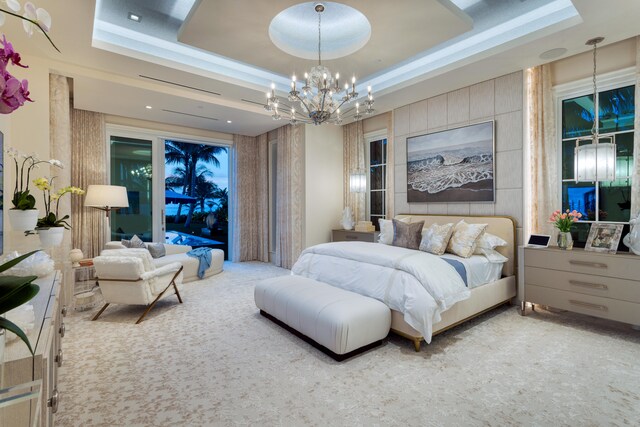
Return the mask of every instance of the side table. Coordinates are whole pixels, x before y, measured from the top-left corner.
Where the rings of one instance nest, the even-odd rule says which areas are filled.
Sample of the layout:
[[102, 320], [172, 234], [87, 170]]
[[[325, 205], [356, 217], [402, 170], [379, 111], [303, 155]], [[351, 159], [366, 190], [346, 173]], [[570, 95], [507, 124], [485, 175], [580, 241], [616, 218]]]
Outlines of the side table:
[[73, 267], [74, 287], [74, 307], [76, 311], [83, 311], [91, 309], [103, 301], [102, 295], [98, 284], [94, 266], [90, 264], [90, 266]]

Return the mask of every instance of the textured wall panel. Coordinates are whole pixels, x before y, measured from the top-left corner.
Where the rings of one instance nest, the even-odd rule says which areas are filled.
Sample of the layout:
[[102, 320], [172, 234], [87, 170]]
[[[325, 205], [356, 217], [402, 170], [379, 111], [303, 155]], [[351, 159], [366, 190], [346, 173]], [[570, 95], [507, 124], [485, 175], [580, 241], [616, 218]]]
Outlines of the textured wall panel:
[[522, 150], [510, 150], [512, 151], [498, 152], [496, 156], [496, 188], [501, 189], [506, 189], [523, 188], [523, 165]]
[[496, 138], [496, 149], [498, 152], [512, 150], [522, 150], [523, 144], [523, 120], [522, 111], [516, 111], [514, 112], [508, 113], [496, 116], [496, 126], [495, 130]]
[[447, 93], [447, 125], [451, 125], [467, 123], [469, 120], [469, 110], [470, 106], [469, 95], [469, 87]]
[[498, 114], [515, 111], [522, 110], [523, 102], [523, 72], [517, 72], [500, 77], [495, 80], [495, 114]]
[[471, 86], [469, 89], [470, 104], [469, 109], [470, 115], [469, 120], [483, 119], [488, 119], [493, 118], [495, 111], [495, 99], [494, 92], [495, 88], [494, 79]]
[[410, 105], [410, 132], [422, 132], [427, 130], [428, 118], [428, 104], [427, 100], [424, 100]]
[[[428, 129], [431, 130], [435, 128], [444, 127], [447, 125], [447, 93], [433, 98], [428, 99]], [[414, 132], [411, 129], [410, 132]]]
[[393, 115], [394, 119], [394, 135], [404, 135], [409, 133], [410, 117], [410, 106], [408, 105], [395, 110]]

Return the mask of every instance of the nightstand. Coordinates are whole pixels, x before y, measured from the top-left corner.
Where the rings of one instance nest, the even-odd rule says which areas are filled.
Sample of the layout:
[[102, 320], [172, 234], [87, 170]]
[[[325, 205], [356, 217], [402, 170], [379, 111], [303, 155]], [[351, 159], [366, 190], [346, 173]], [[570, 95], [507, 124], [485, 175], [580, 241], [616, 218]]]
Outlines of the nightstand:
[[524, 247], [524, 301], [636, 325], [640, 324], [640, 256], [626, 253], [611, 254], [586, 251], [582, 249], [575, 249], [568, 251], [555, 248], [530, 248]]
[[338, 229], [340, 230], [332, 230], [332, 242], [347, 241], [354, 241], [373, 242], [377, 242], [378, 240], [379, 231], [366, 232]]

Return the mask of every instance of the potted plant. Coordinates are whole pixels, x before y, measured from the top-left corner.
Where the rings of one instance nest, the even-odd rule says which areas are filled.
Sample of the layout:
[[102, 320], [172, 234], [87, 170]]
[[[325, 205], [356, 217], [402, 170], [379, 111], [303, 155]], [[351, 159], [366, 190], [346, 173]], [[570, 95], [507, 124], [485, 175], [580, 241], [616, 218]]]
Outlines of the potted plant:
[[[64, 230], [71, 228], [68, 222], [69, 215], [59, 216], [59, 206], [60, 200], [66, 193], [82, 195], [86, 192], [79, 187], [67, 186], [51, 194], [55, 177], [50, 178], [39, 178], [34, 181], [34, 185], [43, 192], [45, 211], [45, 215], [37, 220], [36, 229], [42, 244], [45, 248], [59, 245], [62, 242]], [[52, 202], [55, 202], [55, 210], [52, 210]]]
[[557, 238], [557, 244], [560, 249], [571, 250], [573, 247], [573, 239], [571, 233], [571, 229], [574, 223], [579, 221], [582, 216], [583, 215], [575, 210], [571, 211], [567, 210], [563, 213], [559, 210], [554, 211], [550, 216], [549, 221], [554, 223], [554, 225], [559, 231]]
[[34, 155], [27, 155], [20, 153], [16, 148], [8, 147], [5, 153], [14, 160], [16, 176], [16, 180], [12, 200], [13, 207], [9, 211], [9, 218], [11, 225], [14, 229], [22, 231], [32, 230], [36, 227], [39, 212], [35, 207], [36, 200], [30, 192], [29, 184], [31, 176], [32, 170], [38, 168], [40, 164], [45, 163], [62, 168], [62, 164], [59, 160], [51, 159], [46, 161], [40, 160]]
[[[31, 300], [39, 292], [39, 287], [32, 283], [38, 276], [0, 276], [0, 330], [15, 333], [27, 346], [33, 355], [33, 350], [25, 333], [16, 325], [7, 319], [1, 316], [7, 312]], [[0, 273], [6, 271], [38, 251], [32, 251], [0, 265]]]

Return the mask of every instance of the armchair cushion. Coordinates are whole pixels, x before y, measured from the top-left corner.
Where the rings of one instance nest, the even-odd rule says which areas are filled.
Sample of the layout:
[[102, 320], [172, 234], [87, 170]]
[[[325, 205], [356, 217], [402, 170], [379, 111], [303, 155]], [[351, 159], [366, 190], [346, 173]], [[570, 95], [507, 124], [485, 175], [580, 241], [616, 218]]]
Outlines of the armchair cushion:
[[155, 269], [155, 265], [151, 256], [148, 250], [144, 249], [109, 249], [102, 251], [100, 256], [130, 257], [139, 258], [142, 262], [144, 267], [144, 271], [151, 271]]
[[98, 277], [102, 279], [117, 280], [138, 280], [146, 272], [142, 259], [136, 257], [126, 256], [99, 256], [94, 259], [94, 266]]

